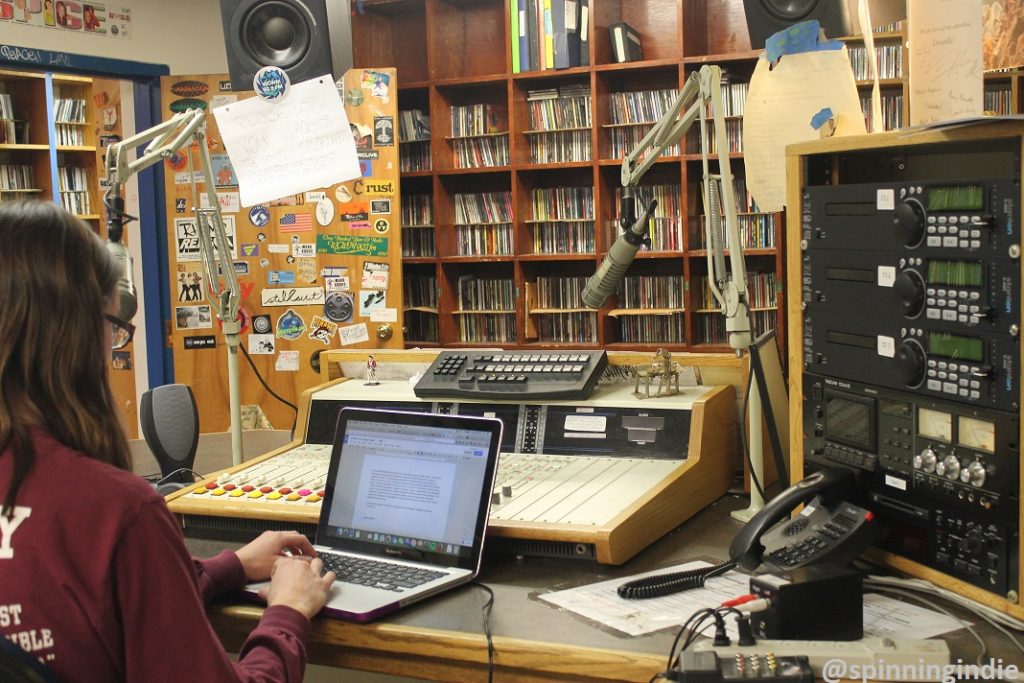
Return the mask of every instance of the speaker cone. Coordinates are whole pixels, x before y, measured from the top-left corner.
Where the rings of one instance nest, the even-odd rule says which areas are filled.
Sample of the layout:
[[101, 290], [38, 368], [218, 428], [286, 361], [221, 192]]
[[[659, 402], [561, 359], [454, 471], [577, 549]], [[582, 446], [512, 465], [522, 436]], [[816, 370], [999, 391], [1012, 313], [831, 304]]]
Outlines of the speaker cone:
[[763, 4], [765, 9], [772, 15], [781, 20], [788, 22], [797, 22], [803, 20], [808, 16], [818, 3], [818, 0], [764, 0]]
[[313, 18], [304, 6], [275, 0], [259, 4], [248, 12], [242, 21], [240, 34], [243, 42], [243, 49], [259, 64], [289, 69], [299, 63], [305, 56], [310, 47], [313, 35], [316, 29]]

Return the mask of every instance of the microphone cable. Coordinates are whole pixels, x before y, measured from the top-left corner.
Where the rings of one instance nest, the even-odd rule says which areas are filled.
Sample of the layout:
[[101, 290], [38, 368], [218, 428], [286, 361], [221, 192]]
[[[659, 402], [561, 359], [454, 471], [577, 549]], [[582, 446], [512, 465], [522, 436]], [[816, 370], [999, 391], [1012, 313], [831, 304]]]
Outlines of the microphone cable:
[[728, 561], [713, 566], [704, 568], [649, 576], [624, 583], [617, 588], [618, 595], [625, 599], [646, 599], [658, 597], [696, 588], [700, 588], [704, 586], [706, 580], [724, 573], [736, 567], [736, 562]]

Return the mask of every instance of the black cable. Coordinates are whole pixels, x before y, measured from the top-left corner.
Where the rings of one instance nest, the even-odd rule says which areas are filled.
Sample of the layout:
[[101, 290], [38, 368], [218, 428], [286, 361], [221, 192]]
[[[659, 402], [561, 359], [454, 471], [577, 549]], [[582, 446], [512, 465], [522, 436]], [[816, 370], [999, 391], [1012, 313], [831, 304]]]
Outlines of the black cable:
[[266, 391], [279, 401], [290, 407], [296, 413], [291, 427], [291, 432], [293, 437], [297, 422], [298, 414], [297, 406], [279, 395], [272, 389], [268, 385], [254, 363], [246, 349], [240, 343], [239, 347], [259, 381]]
[[736, 562], [728, 561], [711, 567], [664, 574], [658, 574], [637, 579], [620, 585], [617, 589], [618, 595], [625, 599], [645, 599], [663, 596], [690, 589], [703, 587], [707, 579], [718, 575], [735, 567]]
[[494, 602], [494, 594], [491, 588], [475, 580], [472, 585], [486, 592], [489, 597], [482, 608], [483, 628], [487, 643], [488, 665], [488, 683], [493, 682], [494, 668], [494, 657], [495, 653], [490, 625], [489, 621]]
[[754, 470], [746, 437], [745, 423], [748, 407], [748, 403], [751, 387], [753, 382], [748, 380], [744, 393], [741, 413], [738, 420], [738, 428], [741, 444], [746, 462], [750, 473], [751, 483], [760, 495], [763, 500], [767, 500], [765, 493], [760, 481], [757, 477]]

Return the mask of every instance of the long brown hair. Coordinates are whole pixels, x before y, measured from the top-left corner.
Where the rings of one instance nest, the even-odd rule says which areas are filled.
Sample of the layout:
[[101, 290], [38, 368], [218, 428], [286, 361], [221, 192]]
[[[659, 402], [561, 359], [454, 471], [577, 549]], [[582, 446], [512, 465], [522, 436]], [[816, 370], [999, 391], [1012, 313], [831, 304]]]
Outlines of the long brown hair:
[[108, 381], [107, 362], [110, 337], [105, 333], [104, 311], [112, 296], [117, 296], [118, 266], [98, 236], [70, 213], [46, 201], [14, 201], [0, 203], [0, 454], [9, 451], [13, 458], [13, 472], [0, 514], [10, 513], [19, 489], [36, 460], [29, 430], [37, 426], [68, 447], [122, 469], [130, 469], [130, 454]]

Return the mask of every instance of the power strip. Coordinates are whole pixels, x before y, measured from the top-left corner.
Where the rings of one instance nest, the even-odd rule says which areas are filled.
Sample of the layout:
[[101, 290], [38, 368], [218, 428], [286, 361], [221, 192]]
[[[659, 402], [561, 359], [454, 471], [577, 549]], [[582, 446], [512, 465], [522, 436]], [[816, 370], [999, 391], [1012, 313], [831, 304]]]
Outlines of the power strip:
[[[752, 646], [714, 646], [710, 639], [693, 644], [692, 649], [698, 652], [713, 651], [721, 658], [729, 658], [738, 655], [764, 655], [771, 652], [775, 657], [805, 655], [815, 675], [821, 677], [823, 673], [833, 677], [837, 660], [846, 670], [869, 671], [871, 680], [884, 681], [943, 681], [944, 667], [950, 663], [950, 651], [944, 640], [922, 640], [879, 638], [865, 638], [858, 641], [841, 642], [835, 641], [763, 640]], [[834, 669], [825, 672], [826, 665]], [[912, 671], [916, 677], [906, 677]]]

